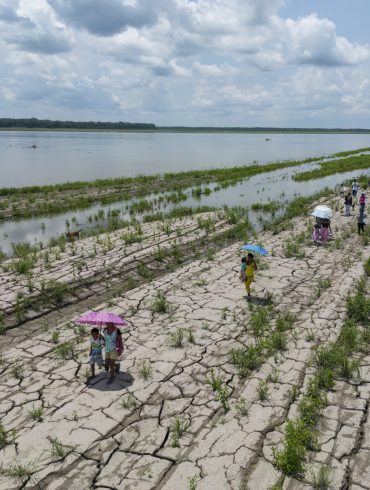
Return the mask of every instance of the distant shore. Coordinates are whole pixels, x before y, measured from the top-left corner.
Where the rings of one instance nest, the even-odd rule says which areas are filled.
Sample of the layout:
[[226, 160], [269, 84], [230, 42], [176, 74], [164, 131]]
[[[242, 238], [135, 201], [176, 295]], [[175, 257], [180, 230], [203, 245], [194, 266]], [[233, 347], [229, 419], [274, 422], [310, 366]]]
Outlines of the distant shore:
[[316, 128], [309, 129], [293, 128], [289, 129], [281, 128], [220, 128], [182, 127], [157, 127], [154, 129], [107, 129], [85, 128], [43, 128], [13, 127], [4, 128], [0, 127], [0, 131], [7, 131], [54, 132], [81, 132], [134, 133], [140, 132], [141, 133], [242, 133], [265, 134], [370, 134], [370, 129], [314, 129]]
[[322, 133], [326, 134], [330, 133], [345, 134], [370, 134], [370, 128], [333, 128], [311, 127], [312, 128], [255, 126], [250, 127], [242, 126], [184, 126], [180, 125], [166, 126], [160, 126], [153, 123], [117, 121], [83, 121], [61, 120], [40, 119], [34, 118], [0, 118], [0, 131], [54, 131], [103, 132], [131, 132], [190, 133], [252, 133], [269, 134], [314, 133], [318, 134]]

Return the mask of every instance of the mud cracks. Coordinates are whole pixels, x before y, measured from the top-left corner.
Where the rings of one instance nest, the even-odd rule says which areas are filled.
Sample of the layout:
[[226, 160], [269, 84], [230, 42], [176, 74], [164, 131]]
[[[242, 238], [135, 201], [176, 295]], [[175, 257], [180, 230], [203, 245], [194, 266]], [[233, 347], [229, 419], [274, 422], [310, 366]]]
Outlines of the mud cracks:
[[[6, 441], [1, 452], [4, 475], [0, 479], [0, 489], [27, 488], [60, 489], [150, 489], [183, 490], [266, 489], [278, 483], [281, 475], [274, 466], [273, 448], [281, 443], [287, 418], [296, 418], [297, 400], [312, 373], [312, 347], [338, 338], [346, 312], [346, 297], [363, 273], [363, 262], [370, 252], [350, 230], [352, 222], [337, 213], [333, 220], [342, 238], [341, 248], [315, 246], [308, 240], [300, 244], [305, 256], [299, 258], [285, 258], [285, 242], [292, 238], [292, 229], [274, 236], [263, 232], [259, 238], [272, 253], [261, 265], [254, 287], [254, 298], [250, 304], [246, 302], [242, 284], [238, 281], [239, 245], [226, 246], [211, 257], [190, 261], [151, 282], [147, 281], [110, 302], [94, 305], [100, 309], [111, 309], [125, 317], [130, 324], [124, 331], [125, 350], [120, 373], [113, 385], [107, 385], [104, 370], [89, 385], [85, 384], [88, 351], [87, 334], [70, 321], [84, 310], [77, 300], [67, 319], [47, 315], [12, 329], [1, 337], [1, 419]], [[338, 381], [328, 395], [328, 403], [319, 421], [319, 450], [311, 454], [309, 467], [316, 471], [323, 463], [331, 467], [332, 488], [370, 489], [369, 459], [370, 447], [368, 405], [370, 386], [370, 356], [361, 358], [361, 378], [357, 381]], [[78, 275], [99, 277], [99, 267], [105, 263], [118, 272], [124, 260], [141, 260], [147, 264], [148, 250], [164, 245], [167, 237], [158, 231], [145, 233], [141, 243], [124, 248], [119, 238], [111, 237], [112, 251], [89, 258], [94, 245], [93, 238], [75, 245], [83, 249], [88, 267]], [[279, 314], [289, 312], [296, 317], [292, 328], [283, 329], [284, 341], [266, 349], [258, 366], [241, 379], [230, 355], [231, 349], [244, 349], [263, 336], [267, 339], [277, 332]], [[73, 259], [65, 253], [55, 270], [40, 270], [39, 275], [74, 282]], [[4, 308], [11, 308], [21, 283], [9, 275], [6, 285], [7, 296], [2, 299]], [[284, 478], [282, 489], [311, 488], [309, 471], [302, 479]], [[253, 328], [253, 319], [260, 308], [270, 308], [263, 334]], [[192, 220], [178, 223], [183, 242], [193, 239]], [[160, 290], [169, 307], [160, 314], [153, 306]], [[307, 232], [306, 219], [294, 222], [295, 232]], [[220, 220], [213, 234], [229, 225]], [[143, 364], [150, 366], [148, 377], [143, 374]], [[268, 389], [261, 397], [261, 385]], [[222, 404], [222, 389], [227, 405]], [[63, 351], [59, 345], [71, 346]]]

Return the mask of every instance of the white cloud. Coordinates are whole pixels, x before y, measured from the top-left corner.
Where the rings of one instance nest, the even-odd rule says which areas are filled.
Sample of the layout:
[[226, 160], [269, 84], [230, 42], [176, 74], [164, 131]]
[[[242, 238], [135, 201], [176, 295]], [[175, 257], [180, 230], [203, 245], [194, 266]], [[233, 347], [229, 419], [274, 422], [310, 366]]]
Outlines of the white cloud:
[[33, 53], [48, 54], [47, 55], [71, 51], [73, 41], [73, 33], [63, 26], [54, 22], [52, 13], [43, 0], [37, 0], [32, 3], [21, 1], [15, 3], [14, 8], [8, 5], [0, 6], [0, 22], [2, 25], [2, 37], [5, 41], [19, 50]]
[[319, 19], [315, 13], [311, 15], [295, 21], [291, 19], [286, 20], [287, 45], [292, 61], [297, 60], [298, 62], [322, 66], [354, 65], [367, 61], [369, 57], [369, 47], [350, 43], [347, 39], [336, 35], [336, 27], [334, 23], [326, 19]]
[[237, 67], [229, 65], [228, 63], [216, 64], [208, 64], [202, 63], [196, 60], [193, 64], [194, 69], [198, 72], [203, 76], [208, 77], [224, 78], [236, 75], [240, 71]]
[[80, 119], [140, 120], [164, 124], [183, 124], [256, 125], [270, 125], [274, 122], [283, 125], [329, 125], [342, 117], [367, 114], [370, 106], [369, 45], [357, 43], [343, 36], [334, 22], [315, 13], [297, 18], [284, 18], [281, 14], [282, 0], [107, 0], [0, 0], [0, 45], [3, 55], [0, 61], [2, 77], [0, 108], [5, 115], [39, 116]]

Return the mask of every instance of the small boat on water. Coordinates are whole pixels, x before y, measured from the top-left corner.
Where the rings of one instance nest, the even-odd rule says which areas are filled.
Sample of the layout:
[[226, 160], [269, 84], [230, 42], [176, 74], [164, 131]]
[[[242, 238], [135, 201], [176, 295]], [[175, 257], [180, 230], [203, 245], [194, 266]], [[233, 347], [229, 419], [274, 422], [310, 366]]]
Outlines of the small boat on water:
[[271, 139], [269, 138], [265, 138], [265, 141], [271, 141]]

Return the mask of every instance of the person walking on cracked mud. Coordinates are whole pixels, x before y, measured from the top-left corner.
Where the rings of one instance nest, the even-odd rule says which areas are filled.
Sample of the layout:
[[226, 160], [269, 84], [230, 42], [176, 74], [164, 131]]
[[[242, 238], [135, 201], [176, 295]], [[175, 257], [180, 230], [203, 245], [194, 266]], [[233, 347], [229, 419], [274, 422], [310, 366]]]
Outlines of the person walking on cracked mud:
[[367, 222], [367, 216], [363, 210], [360, 210], [357, 221], [358, 231], [358, 235], [360, 235], [362, 230], [363, 235], [365, 232], [365, 226]]
[[95, 364], [97, 364], [99, 368], [103, 368], [103, 361], [102, 350], [104, 346], [104, 340], [97, 327], [91, 330], [90, 345], [90, 351], [89, 353], [90, 357], [89, 361], [91, 368], [91, 375], [90, 379], [94, 378], [96, 373], [95, 372]]
[[344, 202], [345, 208], [345, 214], [346, 216], [350, 216], [351, 215], [350, 213], [352, 205], [353, 200], [351, 195], [352, 194], [348, 193], [345, 198]]
[[252, 283], [254, 279], [255, 271], [257, 271], [257, 265], [253, 254], [248, 252], [247, 256], [245, 264], [246, 264], [244, 273], [245, 275], [245, 286], [247, 294], [247, 298], [250, 299], [251, 297], [251, 283]]
[[117, 362], [123, 350], [122, 337], [121, 331], [112, 323], [106, 323], [106, 326], [103, 332], [104, 333], [105, 349], [105, 366], [106, 370], [110, 372], [110, 376], [108, 381], [108, 385], [112, 383], [116, 373], [118, 373], [119, 368], [119, 364]]

